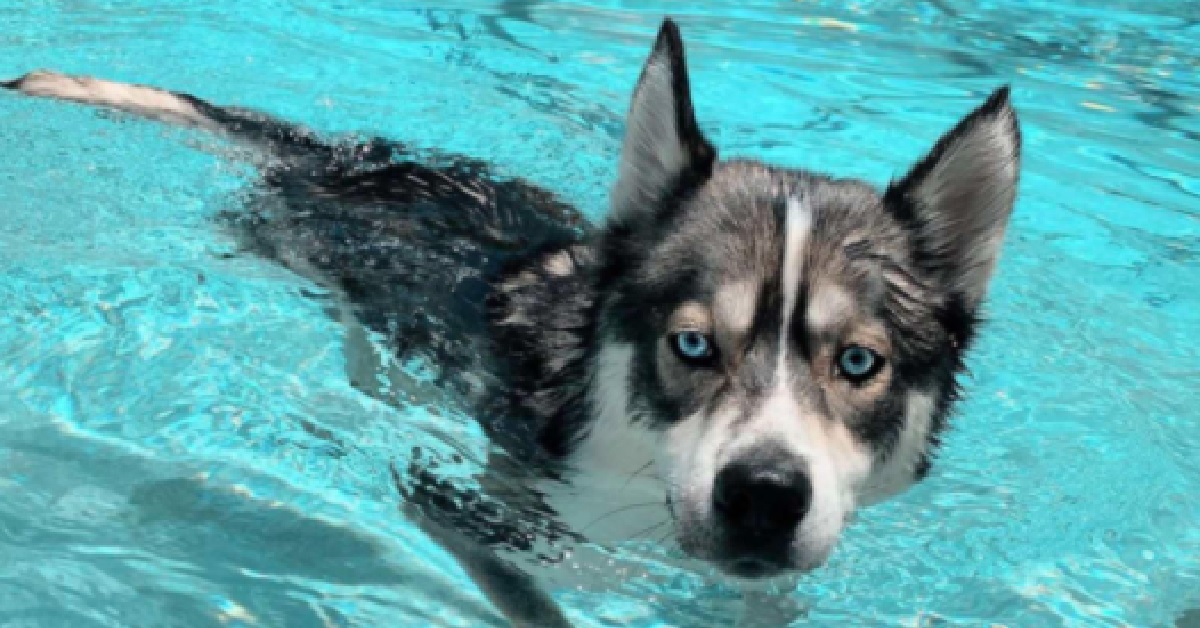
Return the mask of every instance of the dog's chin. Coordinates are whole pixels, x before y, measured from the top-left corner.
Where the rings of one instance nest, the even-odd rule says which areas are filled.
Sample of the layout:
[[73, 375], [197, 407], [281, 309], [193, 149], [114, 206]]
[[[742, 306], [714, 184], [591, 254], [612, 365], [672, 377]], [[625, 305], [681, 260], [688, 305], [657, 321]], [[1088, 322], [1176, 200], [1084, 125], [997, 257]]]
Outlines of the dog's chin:
[[760, 588], [786, 578], [798, 578], [823, 566], [832, 553], [839, 534], [835, 533], [816, 536], [798, 536], [789, 543], [772, 547], [752, 547], [736, 542], [735, 534], [704, 518], [677, 517], [674, 501], [668, 499], [668, 505], [676, 523], [678, 549], [691, 560], [704, 563], [745, 588]]
[[759, 555], [739, 555], [733, 556], [719, 552], [705, 551], [692, 548], [690, 552], [685, 546], [684, 552], [692, 559], [707, 563], [740, 587], [750, 589], [761, 588], [789, 578], [795, 579], [822, 566], [828, 553], [810, 556], [792, 556], [781, 558]]

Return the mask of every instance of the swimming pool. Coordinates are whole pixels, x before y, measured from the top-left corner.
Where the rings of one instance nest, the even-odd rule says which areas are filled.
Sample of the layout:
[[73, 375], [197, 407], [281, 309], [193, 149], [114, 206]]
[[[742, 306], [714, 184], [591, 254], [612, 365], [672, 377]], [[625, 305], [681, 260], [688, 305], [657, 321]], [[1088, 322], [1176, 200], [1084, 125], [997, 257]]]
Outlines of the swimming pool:
[[[1168, 626], [1200, 601], [1200, 282], [1200, 55], [1200, 7], [1180, 2], [720, 2], [692, 11], [674, 3], [463, 2], [431, 9], [374, 1], [343, 3], [250, 0], [221, 8], [170, 2], [9, 3], [0, 22], [0, 77], [44, 67], [185, 89], [215, 102], [255, 106], [329, 134], [377, 134], [477, 155], [559, 192], [598, 219], [614, 172], [624, 106], [662, 13], [673, 14], [685, 29], [700, 122], [725, 155], [740, 153], [885, 182], [997, 83], [1011, 81], [1026, 137], [1022, 190], [963, 405], [931, 479], [895, 501], [864, 511], [826, 567], [802, 581], [795, 594], [811, 625]], [[387, 467], [419, 444], [432, 449], [480, 449], [482, 435], [413, 373], [399, 404], [381, 404], [348, 384], [344, 330], [315, 286], [264, 260], [241, 254], [211, 219], [246, 202], [250, 172], [224, 158], [213, 140], [78, 107], [0, 96], [0, 471], [0, 621], [33, 626], [487, 625], [501, 622], [451, 559], [399, 515]], [[616, 554], [609, 577], [591, 587], [553, 592], [582, 625], [724, 625], [728, 591], [638, 555]]]

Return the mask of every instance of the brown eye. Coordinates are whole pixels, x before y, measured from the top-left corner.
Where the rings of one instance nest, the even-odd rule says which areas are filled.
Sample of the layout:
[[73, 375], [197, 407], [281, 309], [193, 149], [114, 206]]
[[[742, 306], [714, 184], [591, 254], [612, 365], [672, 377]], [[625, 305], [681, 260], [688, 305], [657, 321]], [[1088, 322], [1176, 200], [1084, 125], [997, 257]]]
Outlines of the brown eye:
[[863, 383], [878, 373], [884, 363], [884, 358], [872, 350], [859, 345], [852, 345], [843, 350], [837, 361], [839, 373], [852, 383], [857, 384]]

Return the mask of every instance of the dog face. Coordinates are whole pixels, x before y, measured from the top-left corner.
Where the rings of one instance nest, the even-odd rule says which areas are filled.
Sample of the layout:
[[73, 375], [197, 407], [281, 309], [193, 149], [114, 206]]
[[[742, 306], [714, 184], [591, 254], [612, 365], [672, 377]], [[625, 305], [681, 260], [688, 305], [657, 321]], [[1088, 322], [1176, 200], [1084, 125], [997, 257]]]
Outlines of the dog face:
[[922, 476], [955, 394], [955, 379], [1002, 242], [1016, 191], [1020, 140], [1016, 119], [1003, 89], [957, 125], [909, 175], [880, 194], [867, 184], [775, 168], [749, 161], [720, 162], [694, 120], [682, 44], [676, 27], [666, 22], [634, 92], [611, 213], [602, 242], [600, 360], [592, 397], [600, 416], [614, 413], [652, 446], [681, 548], [737, 576], [754, 577], [814, 568], [825, 560], [854, 509], [901, 491]]

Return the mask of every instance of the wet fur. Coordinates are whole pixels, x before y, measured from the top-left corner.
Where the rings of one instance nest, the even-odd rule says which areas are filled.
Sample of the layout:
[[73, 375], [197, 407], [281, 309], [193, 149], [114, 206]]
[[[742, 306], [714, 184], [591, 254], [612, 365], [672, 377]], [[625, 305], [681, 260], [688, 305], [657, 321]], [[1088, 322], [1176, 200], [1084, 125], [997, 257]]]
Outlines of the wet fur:
[[[512, 454], [492, 457], [481, 491], [465, 495], [419, 462], [394, 474], [408, 513], [460, 557], [491, 598], [515, 621], [542, 625], [567, 623], [557, 608], [504, 554], [529, 554], [580, 540], [589, 505], [665, 495], [681, 547], [736, 574], [747, 555], [775, 570], [812, 569], [824, 560], [853, 509], [897, 493], [925, 475], [958, 393], [957, 386], [1015, 198], [1021, 139], [1006, 89], [999, 90], [941, 139], [910, 173], [879, 194], [869, 184], [744, 160], [721, 161], [695, 121], [680, 32], [666, 21], [635, 90], [610, 215], [603, 225], [588, 225], [572, 207], [527, 181], [496, 179], [484, 164], [461, 156], [420, 153], [385, 139], [347, 146], [327, 144], [301, 128], [252, 111], [217, 107], [189, 95], [50, 73], [34, 73], [2, 85], [22, 93], [81, 102], [220, 133], [267, 153], [256, 204], [229, 217], [254, 249], [343, 292], [362, 324], [385, 337], [398, 357], [421, 356], [436, 366], [442, 383], [472, 400], [485, 429]], [[800, 465], [813, 477], [813, 514], [781, 545], [749, 546], [712, 513], [713, 475], [736, 460], [769, 458]], [[687, 368], [671, 355], [663, 334], [681, 322], [708, 326], [722, 354], [712, 369]], [[836, 375], [836, 351], [850, 341], [875, 343], [887, 353], [884, 375], [862, 387], [850, 386]], [[603, 497], [559, 480], [566, 477], [586, 488], [607, 472], [629, 481]]]

